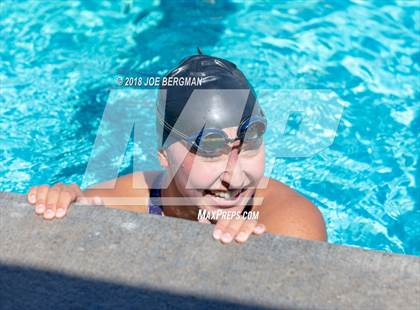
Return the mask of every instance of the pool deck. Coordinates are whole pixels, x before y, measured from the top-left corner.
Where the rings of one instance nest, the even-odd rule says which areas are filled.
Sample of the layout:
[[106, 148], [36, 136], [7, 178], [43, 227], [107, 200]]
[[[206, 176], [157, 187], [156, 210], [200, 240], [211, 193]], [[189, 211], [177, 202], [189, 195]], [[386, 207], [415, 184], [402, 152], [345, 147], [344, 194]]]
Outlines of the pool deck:
[[23, 195], [0, 192], [0, 309], [91, 308], [109, 309], [123, 307], [153, 309], [178, 309], [195, 308], [218, 309], [256, 308], [277, 309], [420, 309], [420, 257], [399, 255], [265, 234], [261, 237], [254, 237], [244, 245], [222, 245], [211, 239], [212, 226], [183, 220], [91, 206], [74, 205], [64, 220], [45, 221], [35, 215], [31, 206], [26, 203]]

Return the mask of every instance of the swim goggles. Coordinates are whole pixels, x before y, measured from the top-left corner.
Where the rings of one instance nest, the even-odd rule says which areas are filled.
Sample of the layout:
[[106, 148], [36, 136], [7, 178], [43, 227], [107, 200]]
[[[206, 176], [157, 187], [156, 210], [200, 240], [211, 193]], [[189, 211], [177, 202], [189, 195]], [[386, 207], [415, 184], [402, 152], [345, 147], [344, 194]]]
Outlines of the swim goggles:
[[222, 155], [224, 153], [229, 152], [231, 148], [229, 144], [239, 140], [249, 148], [256, 149], [262, 144], [262, 138], [267, 126], [266, 120], [264, 117], [255, 115], [245, 120], [239, 125], [236, 138], [230, 139], [223, 130], [216, 128], [205, 128], [189, 136], [182, 135], [181, 138], [191, 147], [191, 151], [200, 155], [208, 157], [213, 157]]

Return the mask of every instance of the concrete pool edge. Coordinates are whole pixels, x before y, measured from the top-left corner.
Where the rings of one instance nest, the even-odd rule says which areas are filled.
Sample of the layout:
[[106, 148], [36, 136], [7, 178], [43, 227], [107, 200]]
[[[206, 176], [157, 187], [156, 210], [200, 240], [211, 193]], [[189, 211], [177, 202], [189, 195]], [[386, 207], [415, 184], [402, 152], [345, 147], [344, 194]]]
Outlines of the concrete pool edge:
[[[243, 306], [296, 309], [356, 309], [367, 308], [396, 309], [415, 309], [420, 303], [420, 257], [392, 254], [324, 243], [270, 235], [254, 238], [244, 245], [221, 245], [211, 239], [211, 226], [193, 222], [125, 211], [89, 206], [73, 206], [70, 213], [65, 219], [46, 222], [34, 214], [33, 208], [26, 203], [23, 195], [0, 192], [0, 283], [7, 284], [9, 288], [0, 292], [0, 299], [12, 308], [37, 303], [41, 306], [47, 306], [49, 301], [61, 298], [43, 286], [53, 283], [72, 292], [68, 300], [75, 305], [124, 306], [142, 302], [148, 304], [148, 308], [168, 306], [181, 308], [184, 303], [190, 306], [221, 305], [225, 308]], [[103, 295], [86, 294], [87, 287], [92, 287]], [[49, 298], [41, 298], [46, 291]], [[137, 294], [126, 295], [132, 291]], [[40, 298], [34, 301], [34, 295]]]

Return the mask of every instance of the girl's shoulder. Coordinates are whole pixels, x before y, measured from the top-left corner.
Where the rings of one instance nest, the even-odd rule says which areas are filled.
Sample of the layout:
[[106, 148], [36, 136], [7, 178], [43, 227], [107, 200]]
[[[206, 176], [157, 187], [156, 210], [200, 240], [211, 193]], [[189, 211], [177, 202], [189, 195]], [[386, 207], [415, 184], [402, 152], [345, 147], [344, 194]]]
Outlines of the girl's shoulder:
[[139, 190], [145, 193], [153, 186], [162, 173], [162, 171], [137, 171], [132, 173], [120, 176], [118, 178], [114, 179], [104, 182], [96, 184], [89, 189], [107, 189], [122, 193], [131, 194], [138, 194]]
[[162, 171], [154, 170], [149, 170], [147, 171], [137, 171], [131, 174], [131, 183], [132, 187], [136, 188], [141, 188], [147, 190], [147, 191], [151, 189], [155, 184], [155, 186], [159, 186], [161, 185], [156, 183], [158, 183], [163, 172]]
[[285, 184], [272, 178], [264, 177], [266, 179], [262, 181], [262, 188], [257, 190], [255, 196], [263, 199], [261, 205], [255, 209], [260, 210], [260, 221], [267, 226], [267, 231], [277, 234], [285, 235], [309, 239], [322, 240], [326, 240], [325, 223], [322, 214], [316, 206], [306, 198]]

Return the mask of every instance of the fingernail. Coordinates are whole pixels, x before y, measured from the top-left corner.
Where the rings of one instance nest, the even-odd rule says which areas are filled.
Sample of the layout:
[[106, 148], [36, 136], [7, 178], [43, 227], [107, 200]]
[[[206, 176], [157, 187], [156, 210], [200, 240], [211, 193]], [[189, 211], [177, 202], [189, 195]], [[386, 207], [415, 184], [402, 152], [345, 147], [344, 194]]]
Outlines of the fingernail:
[[255, 229], [257, 233], [263, 233], [264, 231], [264, 227], [261, 225], [257, 225]]
[[222, 234], [222, 231], [217, 229], [217, 230], [214, 231], [213, 234], [214, 239], [219, 240]]
[[246, 241], [246, 237], [247, 237], [245, 233], [243, 232], [242, 232], [238, 234], [236, 238], [236, 240], [243, 242]]
[[45, 205], [41, 204], [35, 207], [37, 208], [35, 209], [36, 213], [40, 214], [44, 212], [45, 210]]
[[30, 195], [29, 198], [29, 202], [31, 203], [35, 203], [36, 199], [35, 201], [35, 196], [34, 195]]
[[49, 219], [54, 217], [54, 211], [50, 209], [47, 209], [44, 215], [45, 217]]
[[57, 209], [56, 213], [56, 217], [59, 217], [60, 218], [64, 216], [65, 214], [65, 210], [62, 208], [58, 208], [60, 209]]
[[223, 233], [222, 240], [222, 241], [228, 243], [232, 241], [232, 237], [230, 233], [225, 233], [224, 235]]

